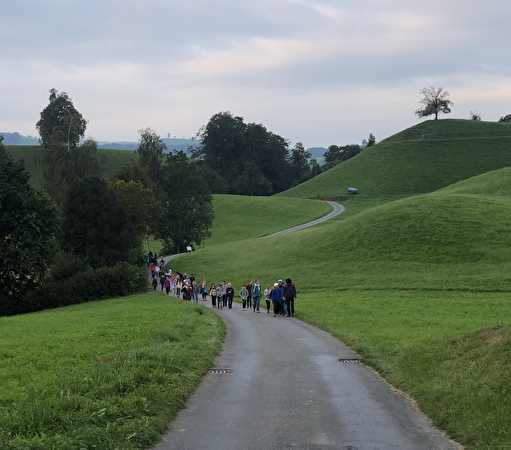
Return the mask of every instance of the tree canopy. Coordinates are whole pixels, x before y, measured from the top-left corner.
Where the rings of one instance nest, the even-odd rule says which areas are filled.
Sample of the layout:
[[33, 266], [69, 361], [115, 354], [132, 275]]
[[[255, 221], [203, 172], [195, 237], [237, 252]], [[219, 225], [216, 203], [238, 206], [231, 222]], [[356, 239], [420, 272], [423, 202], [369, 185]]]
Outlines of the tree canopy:
[[437, 120], [439, 113], [444, 113], [446, 114], [451, 112], [451, 107], [455, 104], [449, 100], [449, 93], [441, 87], [437, 89], [433, 87], [421, 89], [420, 93], [424, 96], [420, 101], [424, 106], [416, 110], [415, 113], [419, 118], [427, 117], [433, 114]]
[[[293, 181], [287, 140], [280, 136], [267, 130], [262, 124], [252, 123], [246, 124], [241, 116], [233, 116], [229, 111], [218, 113], [212, 116], [207, 125], [202, 128], [199, 133], [202, 142], [201, 146], [193, 151], [192, 156], [201, 162], [204, 175], [213, 193], [232, 193], [237, 194], [255, 192], [259, 195], [276, 193], [286, 189], [293, 185]], [[254, 184], [255, 179], [260, 180]], [[256, 185], [260, 187], [255, 190]]]
[[49, 103], [40, 114], [40, 119], [36, 124], [43, 146], [46, 147], [51, 140], [59, 142], [69, 148], [77, 146], [79, 142], [84, 136], [86, 128], [87, 122], [74, 106], [71, 100], [66, 92], [59, 93], [55, 88], [50, 89]]
[[85, 133], [87, 122], [76, 109], [66, 92], [59, 93], [56, 89], [50, 89], [50, 103], [41, 113], [41, 118], [36, 125], [40, 135], [44, 152], [42, 157], [43, 187], [51, 196], [60, 208], [64, 204], [70, 184], [76, 179], [86, 176], [99, 175], [101, 171], [100, 159], [97, 152], [97, 143], [91, 139], [86, 139], [80, 147], [79, 143]]
[[29, 184], [30, 177], [23, 163], [14, 160], [7, 154], [0, 135], [0, 292], [0, 314], [19, 310], [17, 306], [28, 292], [39, 285], [52, 262], [58, 248], [56, 236], [58, 231], [58, 221], [56, 207], [47, 194], [41, 191], [35, 190]]
[[166, 146], [162, 139], [155, 131], [150, 128], [145, 128], [147, 129], [139, 130], [140, 140], [137, 152], [140, 156], [139, 161], [140, 165], [146, 168], [152, 180], [156, 182], [159, 181], [160, 175], [160, 170], [163, 156]]
[[174, 154], [167, 154], [162, 169], [162, 177], [160, 186], [165, 195], [162, 205], [160, 218], [157, 224], [156, 237], [162, 239], [164, 243], [164, 252], [183, 252], [188, 244], [193, 243], [200, 245], [204, 239], [210, 235], [210, 229], [214, 216], [212, 202], [212, 196], [207, 183], [204, 179], [196, 161], [188, 158], [184, 152], [179, 151]]
[[109, 188], [106, 181], [96, 176], [79, 178], [70, 186], [68, 196], [63, 209], [64, 216], [63, 227], [63, 245], [64, 249], [84, 258], [89, 265], [96, 267], [107, 265], [111, 266], [121, 261], [133, 262], [137, 253], [140, 254], [142, 243], [128, 211], [117, 199], [114, 192]]

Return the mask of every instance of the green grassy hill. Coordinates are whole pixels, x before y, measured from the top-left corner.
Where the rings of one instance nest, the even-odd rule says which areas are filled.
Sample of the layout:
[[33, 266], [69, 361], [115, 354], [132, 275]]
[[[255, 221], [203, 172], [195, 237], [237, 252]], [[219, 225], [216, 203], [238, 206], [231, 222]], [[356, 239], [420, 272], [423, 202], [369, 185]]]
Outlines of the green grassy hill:
[[[301, 185], [277, 196], [260, 198], [229, 196], [214, 196], [215, 218], [211, 237], [202, 248], [170, 262], [171, 269], [195, 274], [209, 282], [230, 281], [237, 293], [243, 283], [258, 277], [264, 286], [282, 278], [291, 277], [297, 286], [296, 316], [340, 338], [363, 356], [364, 362], [374, 368], [395, 386], [410, 394], [435, 425], [469, 449], [511, 449], [511, 369], [511, 166], [511, 125], [459, 120], [424, 121], [366, 150], [356, 157]], [[335, 220], [286, 235], [263, 237], [273, 231], [303, 222], [324, 214], [325, 204], [305, 199], [320, 196], [342, 198], [348, 186], [358, 187], [360, 194], [347, 199], [348, 211]]]
[[[185, 269], [209, 274], [214, 280], [224, 279], [227, 273], [237, 284], [257, 276], [265, 279], [281, 278], [285, 275], [301, 281], [301, 291], [357, 289], [406, 289], [496, 291], [511, 291], [511, 219], [511, 197], [506, 194], [506, 189], [511, 190], [511, 169], [502, 169], [472, 179], [448, 189], [425, 195], [403, 199], [372, 208], [341, 221], [332, 221], [288, 235], [264, 238], [247, 238], [240, 244], [240, 236], [234, 241], [221, 240], [219, 244], [211, 243], [206, 254], [199, 251], [188, 257]], [[221, 227], [225, 236], [230, 234], [229, 222], [225, 221]], [[218, 264], [211, 268], [210, 259], [213, 251]], [[500, 196], [492, 195], [496, 188], [501, 192]], [[485, 192], [485, 186], [490, 188], [490, 193]], [[281, 273], [284, 266], [286, 274]]]
[[511, 441], [511, 426], [507, 418], [511, 415], [511, 371], [509, 367], [511, 354], [511, 168], [504, 168], [474, 177], [434, 192], [393, 201], [352, 215], [341, 221], [331, 221], [287, 235], [240, 240], [215, 244], [171, 262], [178, 270], [197, 273], [213, 282], [228, 280], [237, 289], [250, 279], [259, 278], [265, 287], [280, 278], [290, 277], [297, 284], [298, 298], [296, 305], [298, 317], [327, 331], [346, 342], [363, 356], [365, 361], [396, 386], [411, 394], [435, 425], [470, 449], [492, 449], [509, 448]]
[[389, 199], [431, 192], [457, 182], [489, 171], [511, 166], [511, 125], [506, 123], [496, 123], [462, 120], [445, 120], [426, 121], [396, 134], [365, 150], [357, 156], [298, 186], [277, 195], [289, 197], [316, 198], [321, 197], [338, 198], [346, 195], [348, 187], [356, 187], [364, 198]]
[[[18, 145], [14, 146], [5, 146], [6, 150], [17, 160], [24, 159], [26, 167], [31, 176], [30, 182], [33, 187], [40, 188], [42, 185], [42, 167], [40, 162], [43, 150], [41, 146], [35, 146]], [[104, 160], [102, 163], [104, 177], [108, 178], [125, 164], [129, 164], [137, 156], [136, 152], [127, 150], [98, 149], [98, 153]]]

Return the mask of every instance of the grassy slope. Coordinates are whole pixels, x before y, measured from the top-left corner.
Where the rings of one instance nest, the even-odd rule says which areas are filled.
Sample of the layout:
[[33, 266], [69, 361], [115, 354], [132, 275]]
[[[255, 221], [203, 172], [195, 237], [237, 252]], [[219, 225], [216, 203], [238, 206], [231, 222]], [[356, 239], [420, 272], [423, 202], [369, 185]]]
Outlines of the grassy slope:
[[[252, 238], [236, 243], [223, 242], [174, 262], [179, 269], [207, 275], [209, 281], [229, 280], [238, 288], [242, 282], [259, 277], [264, 285], [290, 275], [299, 288], [298, 316], [340, 337], [362, 353], [367, 363], [376, 368], [394, 384], [411, 393], [436, 425], [470, 448], [479, 449], [507, 448], [502, 443], [511, 443], [511, 427], [507, 419], [511, 414], [510, 370], [511, 348], [505, 345], [511, 338], [511, 244], [511, 169], [505, 168], [473, 178], [433, 193], [406, 198], [370, 209], [341, 221], [333, 221], [288, 235], [266, 238]], [[317, 309], [318, 302], [329, 306]]]
[[67, 450], [71, 448], [124, 449], [144, 448], [159, 441], [161, 434], [212, 365], [214, 357], [219, 354], [225, 334], [225, 327], [219, 317], [203, 306], [190, 304], [159, 294], [147, 294], [100, 302], [95, 302], [20, 316], [0, 318], [0, 449], [44, 449]]
[[365, 150], [361, 154], [306, 182], [278, 195], [282, 196], [308, 198], [345, 196], [349, 186], [358, 188], [360, 195], [366, 198], [387, 200], [417, 194], [430, 192], [479, 174], [511, 165], [511, 124], [456, 120], [429, 120], [403, 131]]
[[268, 234], [314, 220], [327, 214], [332, 210], [331, 206], [322, 201], [295, 198], [289, 199], [274, 197], [257, 197], [226, 195], [214, 195], [214, 202], [215, 218], [211, 232], [211, 237], [206, 240], [204, 246], [209, 247], [213, 245], [243, 240], [249, 237], [255, 237]]
[[[42, 186], [42, 167], [40, 163], [43, 151], [41, 146], [23, 146], [6, 146], [7, 151], [16, 159], [24, 159], [26, 167], [31, 175], [31, 182], [32, 186], [38, 188]], [[102, 163], [104, 177], [108, 178], [125, 164], [129, 164], [136, 155], [135, 151], [123, 150], [98, 149], [98, 154], [104, 159]]]

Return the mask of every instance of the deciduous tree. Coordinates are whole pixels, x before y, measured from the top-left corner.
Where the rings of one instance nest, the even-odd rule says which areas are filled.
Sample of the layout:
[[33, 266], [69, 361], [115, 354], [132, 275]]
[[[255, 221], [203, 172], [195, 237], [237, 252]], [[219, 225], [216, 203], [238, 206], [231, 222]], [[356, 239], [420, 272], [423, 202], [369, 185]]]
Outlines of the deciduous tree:
[[146, 167], [149, 175], [153, 181], [158, 182], [161, 176], [161, 167], [163, 155], [166, 148], [166, 146], [162, 139], [155, 131], [150, 128], [139, 130], [139, 145], [137, 149], [137, 152], [140, 156], [139, 162], [141, 166]]
[[184, 152], [180, 151], [173, 154], [167, 154], [162, 169], [162, 175], [160, 186], [165, 194], [165, 199], [162, 205], [162, 210], [155, 237], [163, 239], [164, 245], [163, 251], [173, 253], [181, 252], [185, 250], [187, 244], [194, 243], [200, 245], [206, 237], [210, 236], [210, 229], [214, 216], [212, 204], [212, 196], [207, 183], [202, 176], [196, 160], [189, 159]]
[[132, 262], [141, 251], [142, 243], [139, 239], [134, 225], [128, 212], [116, 198], [115, 193], [109, 189], [106, 181], [97, 176], [76, 179], [70, 187], [67, 199], [64, 205], [63, 244], [65, 249], [85, 259], [90, 266], [95, 267], [106, 265], [110, 266], [122, 261]]
[[46, 147], [50, 141], [56, 141], [64, 145], [69, 149], [77, 146], [79, 142], [84, 136], [86, 128], [87, 122], [74, 106], [71, 100], [66, 92], [59, 93], [55, 88], [50, 89], [49, 103], [40, 114], [40, 119], [36, 124], [43, 146]]
[[441, 87], [437, 89], [433, 87], [421, 89], [420, 93], [424, 96], [420, 101], [424, 106], [416, 110], [415, 114], [420, 118], [426, 117], [432, 115], [438, 120], [438, 113], [444, 113], [446, 114], [451, 112], [451, 107], [455, 104], [449, 100], [449, 93]]
[[43, 187], [52, 197], [59, 207], [62, 207], [66, 199], [69, 187], [76, 179], [87, 176], [100, 175], [102, 171], [101, 160], [97, 150], [97, 146], [96, 142], [90, 139], [84, 141], [82, 145], [69, 147], [52, 138], [47, 143], [44, 149], [42, 160], [43, 176]]
[[271, 184], [274, 193], [287, 189], [291, 184], [290, 167], [288, 159], [288, 144], [287, 140], [276, 134], [269, 131], [261, 124], [253, 123], [245, 124], [242, 117], [234, 116], [229, 112], [222, 112], [214, 115], [207, 124], [198, 132], [202, 142], [201, 147], [195, 150], [191, 155], [203, 164], [203, 172], [212, 191], [216, 193], [233, 193], [237, 192], [235, 185], [239, 187], [239, 176], [245, 172], [245, 163], [254, 162]]
[[24, 163], [13, 160], [8, 154], [4, 147], [0, 135], [0, 294], [0, 315], [14, 314], [20, 309], [19, 305], [23, 300], [24, 296], [41, 282], [48, 268], [51, 264], [58, 247], [56, 237], [59, 226], [56, 207], [47, 194], [41, 191], [35, 190], [29, 184], [29, 175], [25, 168]]

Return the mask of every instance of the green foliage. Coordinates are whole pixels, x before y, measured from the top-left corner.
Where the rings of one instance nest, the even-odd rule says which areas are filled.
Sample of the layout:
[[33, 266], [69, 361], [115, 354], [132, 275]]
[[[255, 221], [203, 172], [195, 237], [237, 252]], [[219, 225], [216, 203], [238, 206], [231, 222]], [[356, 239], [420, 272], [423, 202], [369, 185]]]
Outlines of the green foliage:
[[134, 261], [141, 252], [141, 244], [140, 237], [129, 213], [116, 198], [115, 193], [109, 189], [106, 181], [97, 177], [78, 178], [70, 187], [68, 198], [64, 206], [63, 243], [64, 249], [84, 258], [92, 267], [98, 267], [102, 265], [113, 265], [120, 261]]
[[363, 150], [361, 146], [357, 144], [351, 144], [343, 146], [331, 145], [325, 153], [324, 155], [325, 161], [327, 164], [327, 168], [332, 167], [357, 155]]
[[109, 186], [115, 194], [116, 198], [128, 213], [131, 221], [135, 229], [136, 237], [136, 241], [140, 241], [144, 237], [157, 214], [160, 210], [160, 206], [155, 199], [154, 194], [152, 190], [143, 186], [142, 182], [133, 180], [126, 182], [123, 180], [109, 181]]
[[61, 143], [53, 137], [45, 145], [42, 161], [43, 169], [43, 187], [52, 197], [59, 207], [62, 207], [66, 199], [68, 193], [69, 187], [76, 179], [88, 176], [101, 175], [101, 166], [96, 143], [92, 140], [87, 140], [80, 146], [75, 146], [69, 147]]
[[139, 146], [136, 151], [139, 155], [139, 164], [143, 167], [147, 168], [148, 173], [153, 181], [158, 182], [161, 176], [161, 166], [163, 154], [166, 147], [161, 137], [153, 130], [149, 128], [139, 130], [140, 140]]
[[301, 183], [312, 177], [312, 173], [313, 174], [311, 165], [309, 162], [312, 156], [310, 152], [306, 151], [302, 143], [298, 142], [291, 150], [291, 154], [289, 160], [291, 168], [291, 176], [293, 180], [293, 184], [296, 185]]
[[16, 311], [26, 294], [39, 285], [53, 259], [57, 249], [56, 235], [58, 230], [58, 221], [57, 212], [54, 204], [46, 194], [40, 191], [35, 191], [29, 184], [29, 175], [24, 166], [23, 162], [14, 161], [7, 153], [0, 138], [0, 295], [0, 315]]
[[76, 147], [79, 141], [84, 137], [86, 128], [87, 122], [76, 109], [65, 91], [59, 94], [56, 89], [52, 88], [50, 92], [49, 100], [50, 102], [46, 108], [44, 108], [40, 115], [40, 119], [36, 124], [43, 146], [46, 148], [51, 141], [53, 145], [60, 144], [65, 145], [69, 151], [71, 147]]
[[[39, 146], [18, 145], [20, 146], [6, 146], [7, 151], [15, 160], [25, 159], [26, 167], [30, 174], [30, 183], [33, 188], [42, 188], [43, 184], [42, 175], [42, 161], [44, 154], [44, 148]], [[100, 161], [102, 174], [106, 178], [110, 177], [122, 167], [131, 163], [137, 156], [136, 152], [128, 150], [97, 149], [97, 154]]]
[[437, 89], [433, 87], [421, 89], [420, 93], [423, 95], [423, 99], [419, 102], [425, 105], [414, 112], [420, 119], [434, 114], [436, 120], [439, 113], [444, 113], [446, 114], [451, 112], [451, 107], [455, 104], [449, 100], [449, 94], [447, 91], [443, 91], [442, 87]]
[[[229, 112], [222, 112], [214, 115], [200, 133], [202, 143], [201, 147], [193, 151], [193, 156], [202, 162], [204, 176], [208, 181], [212, 193], [233, 193], [242, 191], [247, 193], [259, 191], [265, 192], [269, 191], [268, 184], [263, 177], [267, 179], [271, 185], [271, 193], [280, 192], [291, 185], [290, 165], [287, 160], [288, 154], [288, 142], [280, 136], [268, 131], [262, 124], [249, 123], [245, 124], [242, 117], [234, 116]], [[255, 172], [259, 181], [255, 183], [249, 179], [244, 181], [239, 178], [254, 176]], [[251, 167], [257, 166], [259, 171], [247, 170], [247, 162]], [[254, 190], [256, 184], [259, 188]]]
[[370, 132], [366, 147], [370, 147], [376, 144], [376, 140], [375, 136], [371, 133]]
[[196, 161], [188, 159], [183, 151], [175, 154], [168, 154], [162, 169], [162, 175], [160, 186], [166, 197], [162, 207], [161, 214], [156, 231], [156, 238], [161, 238], [164, 243], [164, 253], [175, 253], [184, 251], [187, 245], [193, 242], [200, 245], [205, 238], [210, 235], [209, 229], [213, 220], [212, 197], [206, 182], [202, 177]]
[[238, 177], [233, 184], [233, 188], [237, 194], [254, 196], [255, 195], [268, 195], [272, 193], [272, 186], [269, 180], [265, 177], [263, 173], [256, 163], [250, 161], [245, 163], [244, 170]]
[[121, 262], [111, 267], [101, 267], [97, 269], [87, 268], [66, 279], [57, 280], [50, 278], [46, 279], [39, 288], [29, 293], [16, 311], [17, 314], [39, 311], [115, 297], [125, 296], [144, 291], [147, 287], [147, 277], [146, 268], [134, 266], [125, 262]]
[[198, 385], [220, 351], [225, 334], [225, 327], [219, 317], [207, 309], [161, 295], [151, 294], [75, 306], [34, 314], [0, 319], [0, 354], [5, 364], [0, 365], [0, 448], [7, 450], [34, 449], [133, 449], [146, 448], [156, 443], [187, 398]]

